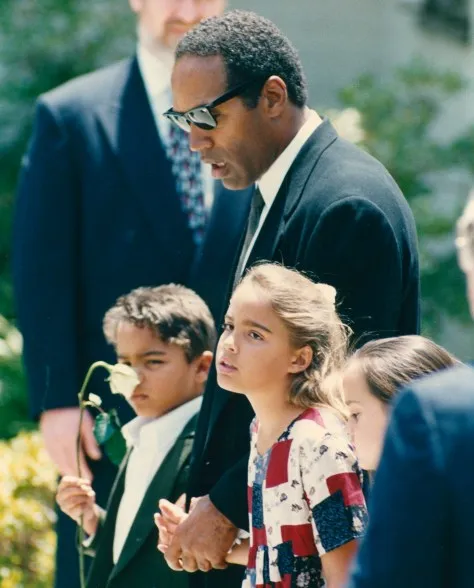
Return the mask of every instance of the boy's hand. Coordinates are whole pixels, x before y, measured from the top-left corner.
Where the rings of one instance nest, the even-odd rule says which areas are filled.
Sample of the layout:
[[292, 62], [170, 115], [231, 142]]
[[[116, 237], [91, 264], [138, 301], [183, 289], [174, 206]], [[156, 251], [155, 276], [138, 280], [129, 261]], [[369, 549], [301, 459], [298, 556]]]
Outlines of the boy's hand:
[[92, 488], [89, 480], [71, 476], [64, 476], [61, 480], [59, 484], [56, 496], [56, 500], [61, 510], [77, 523], [80, 524], [82, 515], [83, 519], [83, 527], [88, 535], [93, 535], [96, 533], [99, 516], [99, 510], [95, 501], [95, 493]]
[[188, 517], [184, 510], [180, 505], [180, 501], [174, 504], [165, 499], [159, 500], [159, 507], [162, 513], [156, 513], [154, 516], [155, 523], [159, 531], [159, 535], [158, 550], [165, 554], [174, 536], [175, 531], [178, 525]]

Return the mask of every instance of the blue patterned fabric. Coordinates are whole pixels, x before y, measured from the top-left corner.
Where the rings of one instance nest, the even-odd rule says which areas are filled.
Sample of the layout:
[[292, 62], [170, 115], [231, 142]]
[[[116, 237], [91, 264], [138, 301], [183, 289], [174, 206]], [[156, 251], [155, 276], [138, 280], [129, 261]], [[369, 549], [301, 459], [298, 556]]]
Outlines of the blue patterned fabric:
[[174, 124], [170, 128], [169, 143], [167, 147], [167, 155], [172, 165], [172, 172], [176, 180], [176, 187], [181, 203], [182, 208], [188, 218], [188, 225], [192, 232], [194, 242], [197, 247], [202, 243], [207, 219], [205, 207], [201, 163], [199, 153], [191, 151], [189, 147], [189, 135]]

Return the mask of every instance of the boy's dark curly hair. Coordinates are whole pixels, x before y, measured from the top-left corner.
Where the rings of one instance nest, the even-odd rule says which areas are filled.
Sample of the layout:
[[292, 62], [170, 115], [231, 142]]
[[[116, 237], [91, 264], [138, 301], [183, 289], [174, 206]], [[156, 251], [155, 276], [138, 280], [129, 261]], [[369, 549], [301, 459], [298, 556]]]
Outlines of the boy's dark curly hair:
[[149, 328], [165, 343], [178, 345], [182, 348], [188, 361], [192, 361], [206, 351], [213, 351], [216, 340], [215, 324], [208, 307], [202, 298], [192, 290], [180, 285], [168, 284], [157, 287], [140, 287], [118, 298], [114, 306], [106, 312], [103, 322], [103, 330], [107, 341], [115, 346], [117, 329], [121, 322], [130, 323], [140, 328]]
[[252, 86], [241, 96], [248, 108], [254, 108], [257, 104], [263, 83], [272, 75], [279, 76], [286, 84], [290, 101], [298, 107], [303, 107], [307, 101], [307, 84], [300, 59], [296, 50], [284, 34], [269, 20], [250, 11], [232, 10], [221, 16], [206, 19], [185, 35], [178, 45], [176, 51], [176, 59], [189, 55], [203, 57], [222, 56], [226, 68], [228, 89], [254, 79], [256, 84]]

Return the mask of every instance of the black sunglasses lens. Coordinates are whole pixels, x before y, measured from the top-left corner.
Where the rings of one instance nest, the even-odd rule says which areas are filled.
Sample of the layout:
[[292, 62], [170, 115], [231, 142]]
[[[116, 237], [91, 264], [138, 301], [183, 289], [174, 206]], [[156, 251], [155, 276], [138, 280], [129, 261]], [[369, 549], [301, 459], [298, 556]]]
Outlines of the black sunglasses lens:
[[211, 130], [216, 128], [217, 124], [214, 118], [207, 108], [201, 107], [190, 111], [187, 114], [188, 119], [194, 124], [200, 128], [204, 130]]
[[184, 115], [180, 115], [172, 113], [166, 115], [169, 119], [169, 120], [175, 124], [180, 128], [183, 130], [188, 133], [190, 132], [190, 124]]

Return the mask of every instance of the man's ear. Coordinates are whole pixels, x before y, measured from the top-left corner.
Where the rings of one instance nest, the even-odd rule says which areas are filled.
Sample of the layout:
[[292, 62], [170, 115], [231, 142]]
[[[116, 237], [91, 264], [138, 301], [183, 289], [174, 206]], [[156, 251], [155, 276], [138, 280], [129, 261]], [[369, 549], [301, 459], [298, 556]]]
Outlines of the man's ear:
[[208, 376], [210, 368], [212, 364], [213, 358], [213, 353], [210, 351], [206, 351], [196, 359], [196, 378], [198, 383], [203, 384], [207, 381]]
[[279, 117], [287, 105], [288, 101], [288, 93], [286, 83], [278, 76], [271, 76], [265, 83], [262, 89], [261, 95], [263, 107], [270, 118], [275, 118]]
[[296, 351], [291, 360], [289, 368], [289, 373], [300, 373], [306, 370], [310, 365], [312, 361], [313, 357], [313, 351], [309, 345], [306, 345]]

